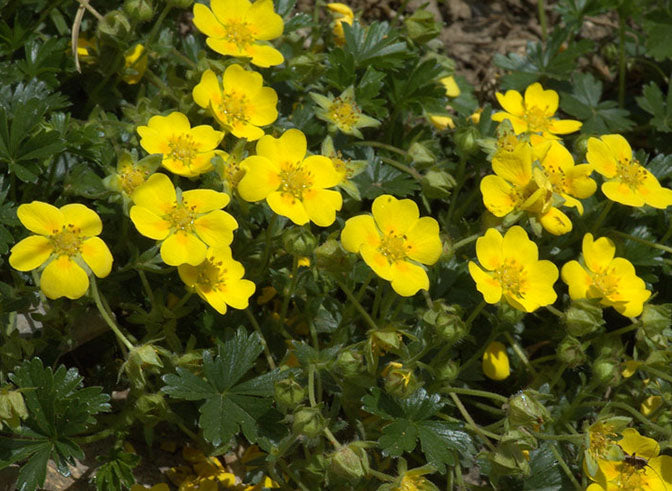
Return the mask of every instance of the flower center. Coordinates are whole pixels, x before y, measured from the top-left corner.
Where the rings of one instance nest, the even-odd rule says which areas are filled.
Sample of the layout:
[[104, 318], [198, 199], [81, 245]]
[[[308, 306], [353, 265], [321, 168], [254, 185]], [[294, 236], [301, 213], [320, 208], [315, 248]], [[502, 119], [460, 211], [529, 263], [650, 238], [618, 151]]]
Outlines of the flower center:
[[255, 40], [253, 33], [247, 22], [244, 22], [235, 20], [231, 20], [228, 24], [223, 24], [224, 34], [224, 39], [231, 43], [236, 45], [240, 51], [244, 50], [250, 46]]
[[341, 183], [351, 177], [352, 171], [348, 167], [346, 162], [342, 159], [342, 155], [338, 151], [337, 156], [331, 158], [332, 164], [338, 175], [341, 176]]
[[607, 272], [602, 273], [594, 273], [592, 277], [592, 284], [589, 290], [598, 290], [592, 294], [596, 293], [595, 298], [604, 297], [608, 297], [616, 293], [617, 293], [619, 285], [618, 277]]
[[613, 427], [610, 425], [604, 424], [600, 424], [590, 431], [590, 449], [591, 453], [599, 458], [604, 455], [609, 445], [612, 445], [614, 440], [617, 435], [612, 431]]
[[224, 125], [235, 126], [247, 122], [249, 112], [249, 104], [246, 96], [235, 92], [226, 92], [222, 94], [222, 99], [218, 107], [218, 114]]
[[501, 286], [504, 293], [520, 298], [524, 298], [524, 293], [527, 286], [527, 276], [523, 265], [518, 263], [515, 259], [506, 259], [502, 265], [495, 271], [495, 275]]
[[180, 204], [175, 204], [173, 208], [168, 215], [167, 218], [174, 229], [190, 232], [197, 214], [194, 211], [194, 207], [188, 207], [187, 203], [184, 202]]
[[81, 251], [82, 239], [81, 234], [81, 230], [72, 224], [68, 224], [60, 231], [54, 231], [54, 234], [50, 238], [51, 244], [54, 249], [54, 254], [57, 256], [66, 255], [72, 257], [78, 255]]
[[537, 107], [527, 108], [524, 117], [528, 124], [528, 131], [533, 132], [541, 132], [545, 131], [548, 125], [548, 118], [546, 115], [545, 111]]
[[498, 150], [505, 152], [513, 152], [515, 148], [518, 143], [517, 137], [512, 133], [506, 133], [497, 139], [497, 146]]
[[225, 284], [223, 277], [227, 270], [221, 266], [223, 265], [222, 261], [214, 262], [210, 259], [206, 259], [203, 263], [198, 266], [198, 273], [196, 281], [198, 288], [202, 291], [207, 292], [218, 289], [224, 286]]
[[143, 184], [149, 175], [150, 172], [144, 171], [137, 167], [132, 165], [127, 165], [118, 173], [121, 183], [122, 190], [128, 195], [130, 196], [139, 185]]
[[338, 96], [331, 105], [328, 112], [329, 118], [335, 122], [339, 126], [348, 129], [356, 125], [360, 118], [361, 111], [356, 103], [352, 99], [348, 98], [342, 99]]
[[168, 156], [169, 158], [180, 161], [187, 166], [190, 166], [192, 159], [197, 155], [196, 143], [191, 135], [181, 134], [183, 135], [173, 136], [169, 141], [170, 152]]
[[617, 173], [619, 180], [633, 190], [637, 190], [642, 185], [646, 175], [645, 169], [641, 166], [637, 160], [627, 158], [622, 160], [620, 158], [617, 163]]
[[382, 238], [379, 250], [387, 259], [390, 264], [404, 260], [407, 255], [406, 236], [402, 235], [397, 235], [391, 233]]
[[640, 468], [626, 462], [622, 462], [619, 467], [620, 472], [616, 482], [620, 490], [629, 491], [636, 491], [644, 489], [650, 489], [648, 485], [650, 483], [647, 475], [646, 466]]
[[303, 193], [313, 186], [313, 181], [310, 173], [303, 169], [301, 165], [292, 164], [288, 164], [283, 165], [279, 175], [281, 182], [279, 189], [281, 193], [290, 195], [299, 200], [303, 199]]

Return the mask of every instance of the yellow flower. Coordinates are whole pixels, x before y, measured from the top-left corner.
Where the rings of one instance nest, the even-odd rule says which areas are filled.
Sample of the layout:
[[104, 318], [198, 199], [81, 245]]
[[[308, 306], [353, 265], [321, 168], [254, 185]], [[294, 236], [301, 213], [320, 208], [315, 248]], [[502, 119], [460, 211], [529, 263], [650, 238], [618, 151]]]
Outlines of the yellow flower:
[[353, 135], [363, 139], [363, 136], [358, 128], [373, 127], [379, 127], [380, 121], [363, 114], [355, 99], [354, 86], [350, 86], [339, 95], [335, 99], [330, 93], [328, 97], [315, 93], [310, 93], [310, 95], [320, 108], [315, 113], [316, 117], [328, 123], [330, 131], [334, 131], [337, 129], [346, 134]]
[[484, 108], [480, 107], [474, 111], [469, 117], [469, 118], [474, 124], [478, 124], [480, 121], [480, 119], [483, 109]]
[[628, 378], [634, 375], [639, 367], [644, 363], [636, 360], [629, 360], [624, 363], [624, 368], [622, 369], [621, 374], [624, 378]]
[[192, 92], [194, 101], [201, 107], [210, 110], [214, 118], [228, 131], [238, 138], [245, 138], [251, 142], [264, 136], [264, 132], [260, 127], [273, 123], [277, 118], [278, 114], [276, 106], [278, 98], [276, 93], [271, 87], [263, 87], [263, 78], [259, 73], [246, 70], [239, 65], [235, 64], [227, 67], [223, 75], [221, 85], [218, 78], [212, 70], [207, 70], [203, 73], [199, 84], [195, 86]]
[[672, 190], [662, 187], [655, 176], [645, 168], [634, 158], [632, 150], [627, 140], [620, 135], [614, 134], [612, 135], [604, 135], [599, 139], [592, 137], [588, 139], [586, 158], [596, 171], [607, 179], [601, 186], [602, 191], [610, 200], [633, 207], [640, 207], [646, 204], [659, 209], [664, 209], [672, 204]]
[[332, 14], [334, 20], [332, 23], [332, 31], [336, 39], [336, 43], [340, 45], [344, 44], [345, 38], [344, 31], [342, 23], [347, 23], [348, 25], [352, 25], [354, 18], [354, 14], [351, 8], [345, 4], [336, 2], [334, 3], [330, 3], [326, 5]]
[[626, 258], [615, 257], [615, 247], [612, 241], [605, 237], [594, 240], [591, 233], [584, 235], [582, 248], [583, 256], [583, 265], [577, 261], [573, 260], [565, 264], [562, 269], [562, 279], [569, 287], [569, 294], [572, 299], [600, 299], [600, 303], [605, 306], [612, 306], [621, 314], [628, 317], [635, 317], [641, 314], [644, 302], [650, 297], [651, 291], [647, 290], [644, 281], [636, 275], [635, 268]]
[[661, 407], [663, 401], [661, 396], [655, 396], [653, 395], [648, 397], [641, 403], [640, 407], [640, 411], [644, 416], [648, 417], [654, 413], [657, 409]]
[[135, 162], [132, 155], [128, 152], [124, 151], [118, 160], [116, 173], [109, 175], [103, 180], [103, 184], [109, 189], [122, 194], [125, 199], [129, 199], [136, 188], [145, 182], [150, 175], [155, 172], [161, 162], [160, 156], [151, 155], [144, 158], [137, 162]]
[[468, 265], [470, 274], [476, 283], [478, 291], [482, 293], [486, 302], [492, 304], [499, 302], [502, 297], [513, 307], [524, 312], [532, 312], [538, 308], [554, 303], [557, 296], [552, 286], [558, 278], [558, 268], [549, 260], [538, 260], [538, 249], [536, 244], [528, 238], [527, 232], [521, 226], [512, 226], [503, 237], [495, 228], [488, 229], [483, 237], [479, 238], [476, 243], [476, 253], [482, 268], [471, 260]]
[[444, 86], [446, 96], [453, 98], [457, 97], [461, 94], [459, 87], [456, 82], [453, 76], [448, 76], [440, 79], [441, 84]]
[[146, 50], [142, 44], [137, 44], [125, 52], [125, 63], [122, 80], [131, 85], [137, 84], [143, 77], [148, 65], [148, 58]]
[[197, 266], [183, 264], [178, 267], [179, 276], [187, 286], [194, 289], [198, 294], [222, 315], [226, 313], [227, 305], [237, 309], [243, 309], [247, 307], [249, 298], [255, 291], [255, 284], [248, 280], [242, 279], [245, 271], [241, 263], [234, 260], [229, 246], [216, 246], [208, 249], [205, 260]]
[[361, 198], [357, 185], [351, 179], [364, 171], [368, 164], [367, 160], [352, 160], [343, 156], [340, 151], [336, 151], [331, 136], [327, 136], [323, 142], [321, 148], [321, 154], [330, 159], [337, 173], [340, 177], [340, 181], [336, 187], [343, 190], [351, 197], [359, 201]]
[[188, 119], [185, 115], [179, 112], [173, 112], [167, 116], [154, 116], [150, 118], [147, 126], [138, 126], [137, 131], [141, 137], [140, 144], [144, 150], [151, 154], [163, 154], [162, 166], [175, 174], [187, 177], [194, 177], [209, 171], [213, 168], [211, 160], [215, 155], [215, 150], [223, 138], [224, 134], [207, 125], [200, 125], [192, 128]]
[[251, 58], [251, 63], [261, 67], [267, 67], [281, 64], [284, 60], [284, 56], [267, 42], [282, 35], [284, 28], [282, 17], [275, 13], [272, 0], [258, 0], [252, 3], [248, 0], [211, 0], [209, 8], [199, 3], [195, 4], [193, 10], [194, 15], [193, 20], [194, 25], [207, 36], [206, 42], [210, 48], [221, 54], [230, 56]]
[[453, 129], [455, 128], [455, 124], [453, 120], [450, 116], [440, 115], [429, 115], [429, 119], [432, 124], [437, 130], [442, 131], [448, 129], [448, 128]]
[[258, 484], [254, 485], [249, 485], [244, 488], [244, 491], [262, 491], [266, 489], [280, 488], [280, 485], [269, 477], [265, 475]]
[[64, 296], [70, 299], [77, 299], [85, 294], [89, 286], [88, 269], [99, 278], [105, 277], [110, 273], [113, 259], [108, 247], [98, 236], [102, 230], [102, 223], [96, 212], [81, 204], [68, 204], [58, 208], [50, 204], [34, 200], [31, 204], [23, 204], [18, 207], [17, 215], [22, 224], [30, 231], [38, 235], [31, 235], [25, 238], [12, 247], [9, 262], [12, 267], [20, 271], [29, 271], [37, 268], [49, 261], [41, 274], [40, 287], [46, 296], [51, 299], [56, 299]]
[[390, 361], [386, 366], [381, 373], [381, 376], [386, 378], [390, 384], [398, 384], [406, 388], [409, 386], [413, 376], [413, 372], [410, 368], [405, 368], [402, 363]]
[[659, 456], [660, 446], [655, 440], [641, 435], [633, 428], [627, 428], [622, 432], [623, 438], [617, 442], [625, 454], [624, 460], [612, 460], [602, 459], [598, 461], [599, 472], [593, 479], [598, 481], [587, 488], [592, 490], [623, 491], [638, 491], [642, 490], [663, 491], [672, 489], [672, 457], [665, 455]]
[[311, 263], [311, 261], [309, 257], [303, 256], [301, 257], [299, 257], [297, 263], [298, 267], [310, 267]]
[[130, 211], [130, 217], [137, 229], [142, 235], [162, 242], [160, 252], [163, 260], [167, 265], [176, 266], [186, 263], [197, 266], [205, 259], [208, 246], [227, 246], [233, 241], [233, 232], [238, 226], [236, 220], [229, 214], [221, 210], [231, 200], [227, 194], [207, 189], [197, 189], [182, 192], [179, 198], [171, 181], [165, 174], [156, 173], [134, 191], [132, 198], [135, 204]]
[[580, 130], [582, 123], [574, 120], [559, 120], [553, 117], [558, 108], [559, 100], [557, 92], [543, 89], [541, 84], [537, 82], [527, 87], [524, 97], [518, 92], [514, 90], [508, 90], [505, 95], [497, 92], [496, 96], [504, 111], [492, 114], [492, 120], [499, 122], [508, 119], [512, 124], [516, 134], [525, 133], [539, 134], [546, 139], [559, 139], [554, 135], [571, 133]]
[[438, 222], [432, 217], [420, 217], [417, 205], [409, 199], [399, 200], [390, 195], [381, 195], [374, 200], [372, 207], [372, 215], [360, 215], [347, 220], [341, 234], [342, 245], [347, 251], [360, 254], [364, 260], [374, 271], [380, 277], [391, 282], [392, 287], [400, 296], [413, 296], [419, 289], [429, 290], [429, 279], [426, 272], [418, 263], [433, 265], [439, 258], [442, 251]]
[[483, 373], [490, 379], [498, 381], [506, 379], [510, 374], [510, 370], [509, 359], [506, 350], [506, 348], [501, 342], [493, 341], [486, 348], [485, 352], [483, 353], [482, 366]]
[[278, 138], [267, 135], [260, 139], [256, 147], [257, 155], [246, 158], [240, 165], [247, 171], [238, 186], [239, 195], [247, 201], [259, 201], [264, 199], [275, 213], [287, 217], [298, 225], [303, 225], [311, 221], [320, 226], [325, 227], [331, 225], [335, 219], [335, 212], [341, 209], [342, 198], [339, 192], [327, 189], [336, 186], [341, 179], [328, 157], [315, 155], [306, 157], [307, 146], [306, 137], [299, 129], [289, 129]]

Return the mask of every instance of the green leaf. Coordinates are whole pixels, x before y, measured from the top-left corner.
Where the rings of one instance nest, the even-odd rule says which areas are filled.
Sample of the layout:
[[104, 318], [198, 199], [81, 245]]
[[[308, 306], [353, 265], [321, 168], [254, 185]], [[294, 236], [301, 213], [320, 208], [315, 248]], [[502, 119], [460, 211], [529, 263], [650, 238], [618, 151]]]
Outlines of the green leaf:
[[672, 132], [672, 85], [668, 87], [668, 93], [665, 99], [661, 90], [654, 82], [651, 82], [643, 88], [643, 96], [636, 98], [638, 105], [647, 112], [653, 116], [650, 122], [658, 131], [665, 133]]
[[378, 441], [382, 449], [384, 455], [388, 455], [394, 457], [399, 457], [405, 452], [410, 452], [415, 449], [418, 432], [417, 426], [407, 420], [397, 420], [385, 426], [382, 431], [382, 435]]
[[18, 491], [33, 491], [44, 484], [46, 477], [47, 464], [51, 453], [52, 447], [50, 443], [43, 443], [38, 446], [36, 450], [25, 464], [21, 468], [19, 472], [16, 485]]
[[426, 458], [428, 463], [433, 464], [441, 473], [445, 472], [445, 465], [454, 466], [460, 456], [470, 456], [475, 455], [476, 451], [470, 436], [465, 432], [461, 430], [459, 425], [441, 421], [426, 421], [418, 424], [418, 434], [421, 444], [421, 448]]
[[392, 68], [398, 65], [407, 55], [406, 43], [399, 41], [398, 32], [394, 30], [385, 22], [374, 22], [365, 28], [357, 20], [351, 25], [342, 22], [345, 39], [344, 50], [352, 55], [356, 68], [371, 66], [378, 68]]
[[564, 489], [568, 489], [564, 486], [563, 479], [563, 474], [557, 461], [550, 448], [550, 444], [542, 444], [539, 448], [530, 452], [530, 475], [524, 481], [524, 485], [523, 489], [527, 491], [554, 491]]
[[670, 43], [670, 33], [672, 29], [672, 14], [668, 8], [659, 8], [648, 13], [643, 23], [643, 27], [646, 34], [645, 38], [645, 42], [647, 54], [659, 62], [672, 57], [672, 43]]
[[140, 462], [140, 458], [138, 455], [126, 452], [119, 448], [114, 448], [109, 455], [102, 458], [98, 457], [98, 461], [105, 460], [103, 464], [96, 468], [94, 479], [92, 479], [96, 486], [97, 491], [116, 491], [125, 488], [130, 488], [135, 482], [135, 478], [132, 471]]
[[387, 164], [383, 164], [380, 160], [376, 159], [375, 164], [367, 166], [364, 172], [354, 178], [363, 198], [368, 199], [373, 199], [380, 195], [387, 193], [400, 197], [404, 197], [412, 194], [421, 187], [419, 183], [413, 179], [410, 175], [397, 170], [393, 167]]

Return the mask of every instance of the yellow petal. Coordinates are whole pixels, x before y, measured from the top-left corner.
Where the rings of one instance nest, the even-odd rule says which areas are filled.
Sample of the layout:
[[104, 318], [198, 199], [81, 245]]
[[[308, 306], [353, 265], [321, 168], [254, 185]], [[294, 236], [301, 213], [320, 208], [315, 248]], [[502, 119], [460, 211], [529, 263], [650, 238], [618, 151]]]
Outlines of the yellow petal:
[[539, 307], [553, 304], [557, 300], [557, 295], [553, 287], [559, 276], [558, 268], [550, 261], [546, 260], [541, 260], [527, 267], [527, 277], [528, 283], [527, 292], [525, 299], [528, 303], [525, 305], [528, 307], [527, 311], [534, 311]]
[[386, 257], [375, 247], [367, 243], [363, 243], [360, 248], [360, 253], [365, 262], [377, 275], [386, 280], [390, 281], [393, 280], [390, 265]]
[[414, 260], [424, 264], [431, 265], [437, 261], [442, 253], [443, 247], [439, 234], [439, 224], [433, 217], [422, 217], [417, 221], [413, 227], [408, 230], [405, 243], [407, 248], [407, 256]]
[[200, 152], [204, 152], [214, 150], [219, 144], [224, 136], [224, 132], [217, 131], [209, 125], [200, 125], [191, 129], [189, 133], [193, 138], [196, 148]]
[[232, 307], [238, 309], [244, 309], [248, 307], [249, 303], [249, 299], [255, 291], [255, 284], [251, 281], [243, 279], [239, 279], [237, 280], [231, 280], [227, 281], [221, 291], [227, 304]]
[[[201, 76], [201, 80], [193, 89], [192, 94], [194, 101], [198, 105], [203, 108], [209, 108], [212, 101], [213, 106], [218, 105], [221, 100], [222, 92], [218, 78], [212, 70], [208, 69]], [[196, 4], [194, 7], [195, 9], [200, 4]]]
[[551, 207], [547, 212], [539, 217], [539, 220], [545, 230], [554, 235], [559, 236], [570, 232], [573, 228], [571, 220], [567, 216], [567, 215], [555, 207]]
[[[281, 183], [280, 175], [280, 168], [276, 162], [268, 158], [261, 156], [250, 156], [243, 160], [239, 166], [247, 171], [239, 183], [237, 188], [240, 195], [244, 200], [254, 202], [264, 199], [271, 193], [277, 190]], [[259, 143], [267, 137], [262, 137], [257, 146], [259, 149]]]
[[287, 162], [291, 164], [295, 164], [303, 161], [307, 150], [307, 143], [305, 135], [300, 130], [294, 129], [289, 129], [278, 138], [267, 135], [261, 138], [257, 143], [256, 150], [258, 155], [265, 157], [274, 162]]
[[492, 164], [493, 170], [497, 175], [516, 186], [523, 187], [529, 183], [532, 177], [532, 165], [533, 161], [532, 152], [532, 148], [528, 143], [517, 144], [513, 152], [499, 152], [493, 159]]
[[29, 204], [23, 204], [18, 207], [17, 211], [17, 215], [22, 224], [29, 230], [34, 233], [41, 235], [49, 236], [61, 231], [65, 222], [65, 218], [60, 210], [54, 206], [44, 202], [34, 201]]
[[609, 135], [603, 135], [600, 137], [616, 160], [625, 161], [631, 160], [633, 156], [631, 147], [627, 140], [622, 136], [618, 134], [611, 134]]
[[82, 243], [81, 253], [82, 257], [91, 270], [97, 277], [102, 278], [106, 277], [110, 273], [113, 261], [112, 255], [104, 241], [98, 237], [92, 237]]
[[157, 240], [162, 240], [166, 238], [170, 231], [171, 226], [169, 222], [159, 217], [149, 210], [140, 206], [133, 206], [130, 210], [129, 214], [132, 221], [139, 233], [147, 237]]
[[476, 242], [476, 251], [477, 257], [481, 265], [487, 270], [493, 271], [497, 269], [501, 266], [503, 259], [503, 238], [500, 232], [494, 228], [489, 228], [483, 236], [478, 238]]
[[145, 183], [137, 187], [132, 195], [132, 199], [136, 205], [145, 208], [158, 216], [167, 215], [176, 203], [176, 191], [170, 179], [167, 175], [160, 173], [155, 173], [150, 176]]
[[277, 105], [278, 97], [276, 91], [269, 87], [261, 87], [255, 94], [254, 98], [249, 107], [249, 120], [252, 125], [259, 126], [265, 126], [274, 122], [278, 116]]
[[178, 266], [185, 263], [190, 264], [195, 266], [199, 264], [205, 259], [207, 247], [200, 239], [193, 234], [179, 231], [165, 238], [162, 244], [160, 251], [162, 259], [167, 265], [174, 266]]
[[282, 64], [284, 61], [284, 57], [281, 52], [269, 45], [261, 44], [253, 44], [248, 50], [251, 57], [251, 63], [260, 67], [265, 68]]
[[305, 171], [311, 175], [313, 186], [316, 188], [330, 188], [335, 186], [340, 183], [341, 177], [334, 167], [331, 159], [320, 155], [314, 155], [306, 158], [302, 164]]
[[559, 98], [557, 92], [550, 90], [544, 90], [540, 83], [536, 82], [527, 87], [524, 97], [524, 102], [525, 108], [528, 112], [532, 108], [537, 108], [542, 110], [547, 117], [551, 116], [558, 110]]
[[617, 160], [607, 145], [602, 140], [592, 137], [588, 139], [586, 158], [596, 171], [605, 177], [612, 178], [617, 174]]
[[627, 184], [617, 179], [613, 179], [602, 184], [601, 188], [606, 197], [611, 200], [628, 206], [639, 207], [643, 206], [647, 203], [641, 193], [636, 192]]
[[281, 16], [274, 12], [272, 0], [257, 0], [251, 6], [247, 12], [245, 18], [252, 26], [255, 32], [255, 38], [262, 40], [271, 40], [281, 36], [284, 29], [284, 24]]
[[263, 77], [257, 72], [245, 69], [241, 65], [235, 64], [228, 66], [222, 77], [224, 92], [240, 93], [242, 91], [246, 92], [261, 88], [263, 84]]
[[248, 0], [211, 0], [211, 7], [218, 20], [223, 23], [227, 23], [233, 21], [240, 21], [244, 19], [251, 6], [251, 2]]
[[554, 134], [567, 134], [575, 132], [579, 130], [582, 126], [582, 122], [574, 120], [563, 120], [551, 119], [548, 126], [548, 131]]
[[622, 438], [618, 443], [625, 453], [632, 455], [636, 454], [637, 456], [648, 460], [659, 455], [660, 447], [656, 440], [640, 435], [636, 429], [632, 428], [627, 428], [622, 431]]
[[469, 273], [476, 283], [477, 290], [482, 293], [485, 301], [490, 304], [498, 303], [501, 299], [502, 295], [502, 287], [498, 280], [488, 273], [482, 270], [477, 264], [471, 261], [468, 264]]
[[640, 407], [640, 411], [643, 415], [647, 417], [654, 413], [658, 408], [662, 405], [663, 401], [661, 396], [649, 396], [641, 403]]
[[359, 252], [362, 245], [367, 244], [376, 249], [380, 244], [380, 234], [371, 215], [360, 215], [347, 220], [341, 234], [341, 241], [345, 250], [355, 253]]
[[46, 296], [51, 299], [56, 299], [64, 296], [70, 299], [77, 299], [83, 296], [89, 288], [89, 280], [85, 271], [68, 256], [63, 255], [56, 258], [48, 264], [42, 273], [40, 281], [40, 287]]
[[446, 96], [453, 98], [460, 96], [460, 90], [453, 76], [449, 76], [440, 79], [440, 83], [441, 82], [445, 89]]
[[311, 189], [303, 193], [303, 205], [311, 221], [317, 225], [323, 227], [329, 226], [335, 221], [336, 211], [341, 209], [342, 203], [342, 196], [338, 191], [321, 189]]
[[515, 209], [518, 204], [514, 190], [512, 186], [499, 176], [492, 175], [488, 175], [481, 180], [480, 187], [484, 204], [488, 211], [497, 217], [503, 217]]
[[391, 265], [390, 272], [392, 278], [391, 285], [395, 292], [402, 296], [407, 297], [416, 294], [420, 289], [425, 290], [429, 290], [429, 279], [424, 269], [417, 265], [407, 261], [396, 261]]
[[503, 238], [502, 247], [503, 258], [515, 258], [518, 262], [529, 263], [533, 263], [537, 261], [538, 257], [538, 249], [536, 243], [530, 240], [526, 231], [521, 227], [516, 225], [508, 229]]
[[255, 141], [259, 139], [264, 136], [264, 131], [260, 128], [251, 124], [248, 122], [241, 122], [232, 126], [230, 130], [232, 134], [238, 138], [243, 139], [243, 138], [249, 141]]
[[514, 90], [509, 90], [504, 94], [497, 92], [496, 97], [498, 101], [504, 110], [508, 113], [515, 116], [523, 116], [525, 111], [523, 104], [523, 99], [522, 95], [518, 92]]
[[198, 279], [199, 268], [186, 263], [185, 263], [178, 266], [178, 273], [180, 277], [187, 287], [193, 288], [196, 284]]
[[182, 194], [182, 202], [184, 206], [190, 209], [197, 214], [207, 213], [213, 210], [218, 210], [224, 207], [229, 203], [230, 199], [229, 195], [225, 193], [216, 191], [209, 189], [196, 189], [194, 190], [184, 191]]
[[372, 213], [375, 221], [383, 235], [404, 235], [409, 229], [413, 227], [419, 218], [419, 211], [416, 203], [409, 199], [405, 199], [399, 200], [390, 195], [381, 195], [375, 199], [372, 205]]
[[506, 348], [501, 342], [493, 341], [487, 346], [483, 355], [482, 368], [485, 375], [489, 378], [497, 381], [506, 379], [510, 374], [510, 368], [508, 356], [506, 352]]
[[222, 245], [229, 245], [233, 240], [233, 231], [238, 228], [238, 223], [230, 214], [221, 210], [215, 210], [194, 220], [194, 229], [202, 241], [211, 246]]
[[25, 238], [12, 247], [9, 262], [14, 269], [21, 271], [30, 271], [40, 266], [48, 259], [52, 252], [53, 248], [49, 239], [43, 236], [34, 235]]
[[63, 206], [60, 209], [63, 214], [66, 226], [71, 225], [81, 230], [81, 234], [85, 237], [90, 237], [99, 235], [102, 230], [102, 223], [100, 218], [96, 212], [81, 204], [76, 203]]
[[596, 273], [600, 273], [606, 271], [615, 255], [615, 246], [609, 238], [603, 237], [593, 241], [593, 235], [589, 233], [584, 235], [582, 246], [583, 257], [586, 264], [590, 270]]
[[274, 212], [280, 215], [288, 217], [293, 222], [298, 225], [303, 225], [309, 222], [309, 217], [303, 204], [301, 201], [290, 194], [275, 191], [269, 194], [266, 199], [267, 203]]
[[572, 260], [567, 263], [562, 267], [561, 276], [563, 281], [568, 285], [570, 298], [574, 300], [587, 298], [587, 293], [588, 289], [592, 284], [592, 279], [586, 270], [582, 267], [578, 261]]

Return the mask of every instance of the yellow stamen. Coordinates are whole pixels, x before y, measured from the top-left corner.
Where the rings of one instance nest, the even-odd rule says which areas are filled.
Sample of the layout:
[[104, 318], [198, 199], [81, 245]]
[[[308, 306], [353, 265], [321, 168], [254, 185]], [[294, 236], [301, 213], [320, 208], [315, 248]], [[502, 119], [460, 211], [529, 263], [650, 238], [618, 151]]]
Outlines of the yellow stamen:
[[494, 272], [499, 282], [504, 293], [520, 298], [524, 298], [527, 288], [527, 277], [524, 266], [520, 264], [514, 259], [509, 258]]
[[82, 241], [81, 230], [72, 224], [68, 224], [60, 231], [55, 230], [50, 238], [51, 244], [54, 250], [54, 254], [57, 256], [66, 255], [70, 257], [78, 255], [81, 251]]
[[544, 110], [540, 108], [536, 107], [531, 107], [533, 108], [526, 109], [524, 118], [528, 124], [529, 131], [534, 132], [542, 132], [546, 130], [548, 126], [549, 119]]
[[189, 207], [188, 203], [184, 202], [180, 204], [176, 203], [170, 212], [167, 217], [174, 229], [181, 230], [188, 232], [191, 232], [196, 215], [194, 211], [194, 207]]
[[168, 144], [170, 148], [169, 158], [183, 162], [187, 166], [191, 166], [191, 160], [194, 159], [197, 154], [196, 143], [191, 135], [185, 134], [180, 134], [182, 135], [174, 136], [169, 140]]
[[226, 92], [222, 95], [222, 99], [217, 108], [217, 113], [221, 121], [225, 125], [233, 126], [247, 122], [250, 112], [248, 99], [245, 95], [235, 92]]
[[352, 99], [337, 97], [328, 109], [329, 118], [333, 120], [338, 125], [347, 128], [351, 128], [356, 125], [360, 118], [361, 111], [357, 104]]
[[409, 248], [406, 244], [406, 236], [402, 236], [391, 233], [382, 238], [379, 250], [387, 259], [390, 264], [404, 260], [407, 255], [407, 251]]
[[311, 174], [304, 169], [300, 165], [285, 163], [279, 175], [281, 180], [280, 191], [284, 194], [289, 194], [298, 200], [302, 200], [305, 191], [312, 187], [313, 183]]
[[633, 190], [637, 190], [642, 185], [646, 175], [645, 169], [641, 166], [637, 160], [633, 159], [629, 159], [619, 159], [617, 163], [617, 173], [619, 180]]
[[222, 24], [224, 32], [224, 39], [233, 44], [241, 51], [245, 50], [254, 42], [255, 38], [250, 28], [250, 24], [244, 21], [232, 20], [228, 23]]
[[220, 289], [225, 286], [224, 276], [228, 269], [222, 267], [224, 262], [220, 261], [213, 263], [211, 259], [206, 259], [202, 264], [198, 266], [198, 273], [196, 281], [196, 285], [202, 292], [207, 292]]
[[122, 189], [129, 197], [137, 187], [145, 182], [150, 173], [141, 169], [133, 165], [127, 165], [122, 168], [118, 174], [121, 184]]

